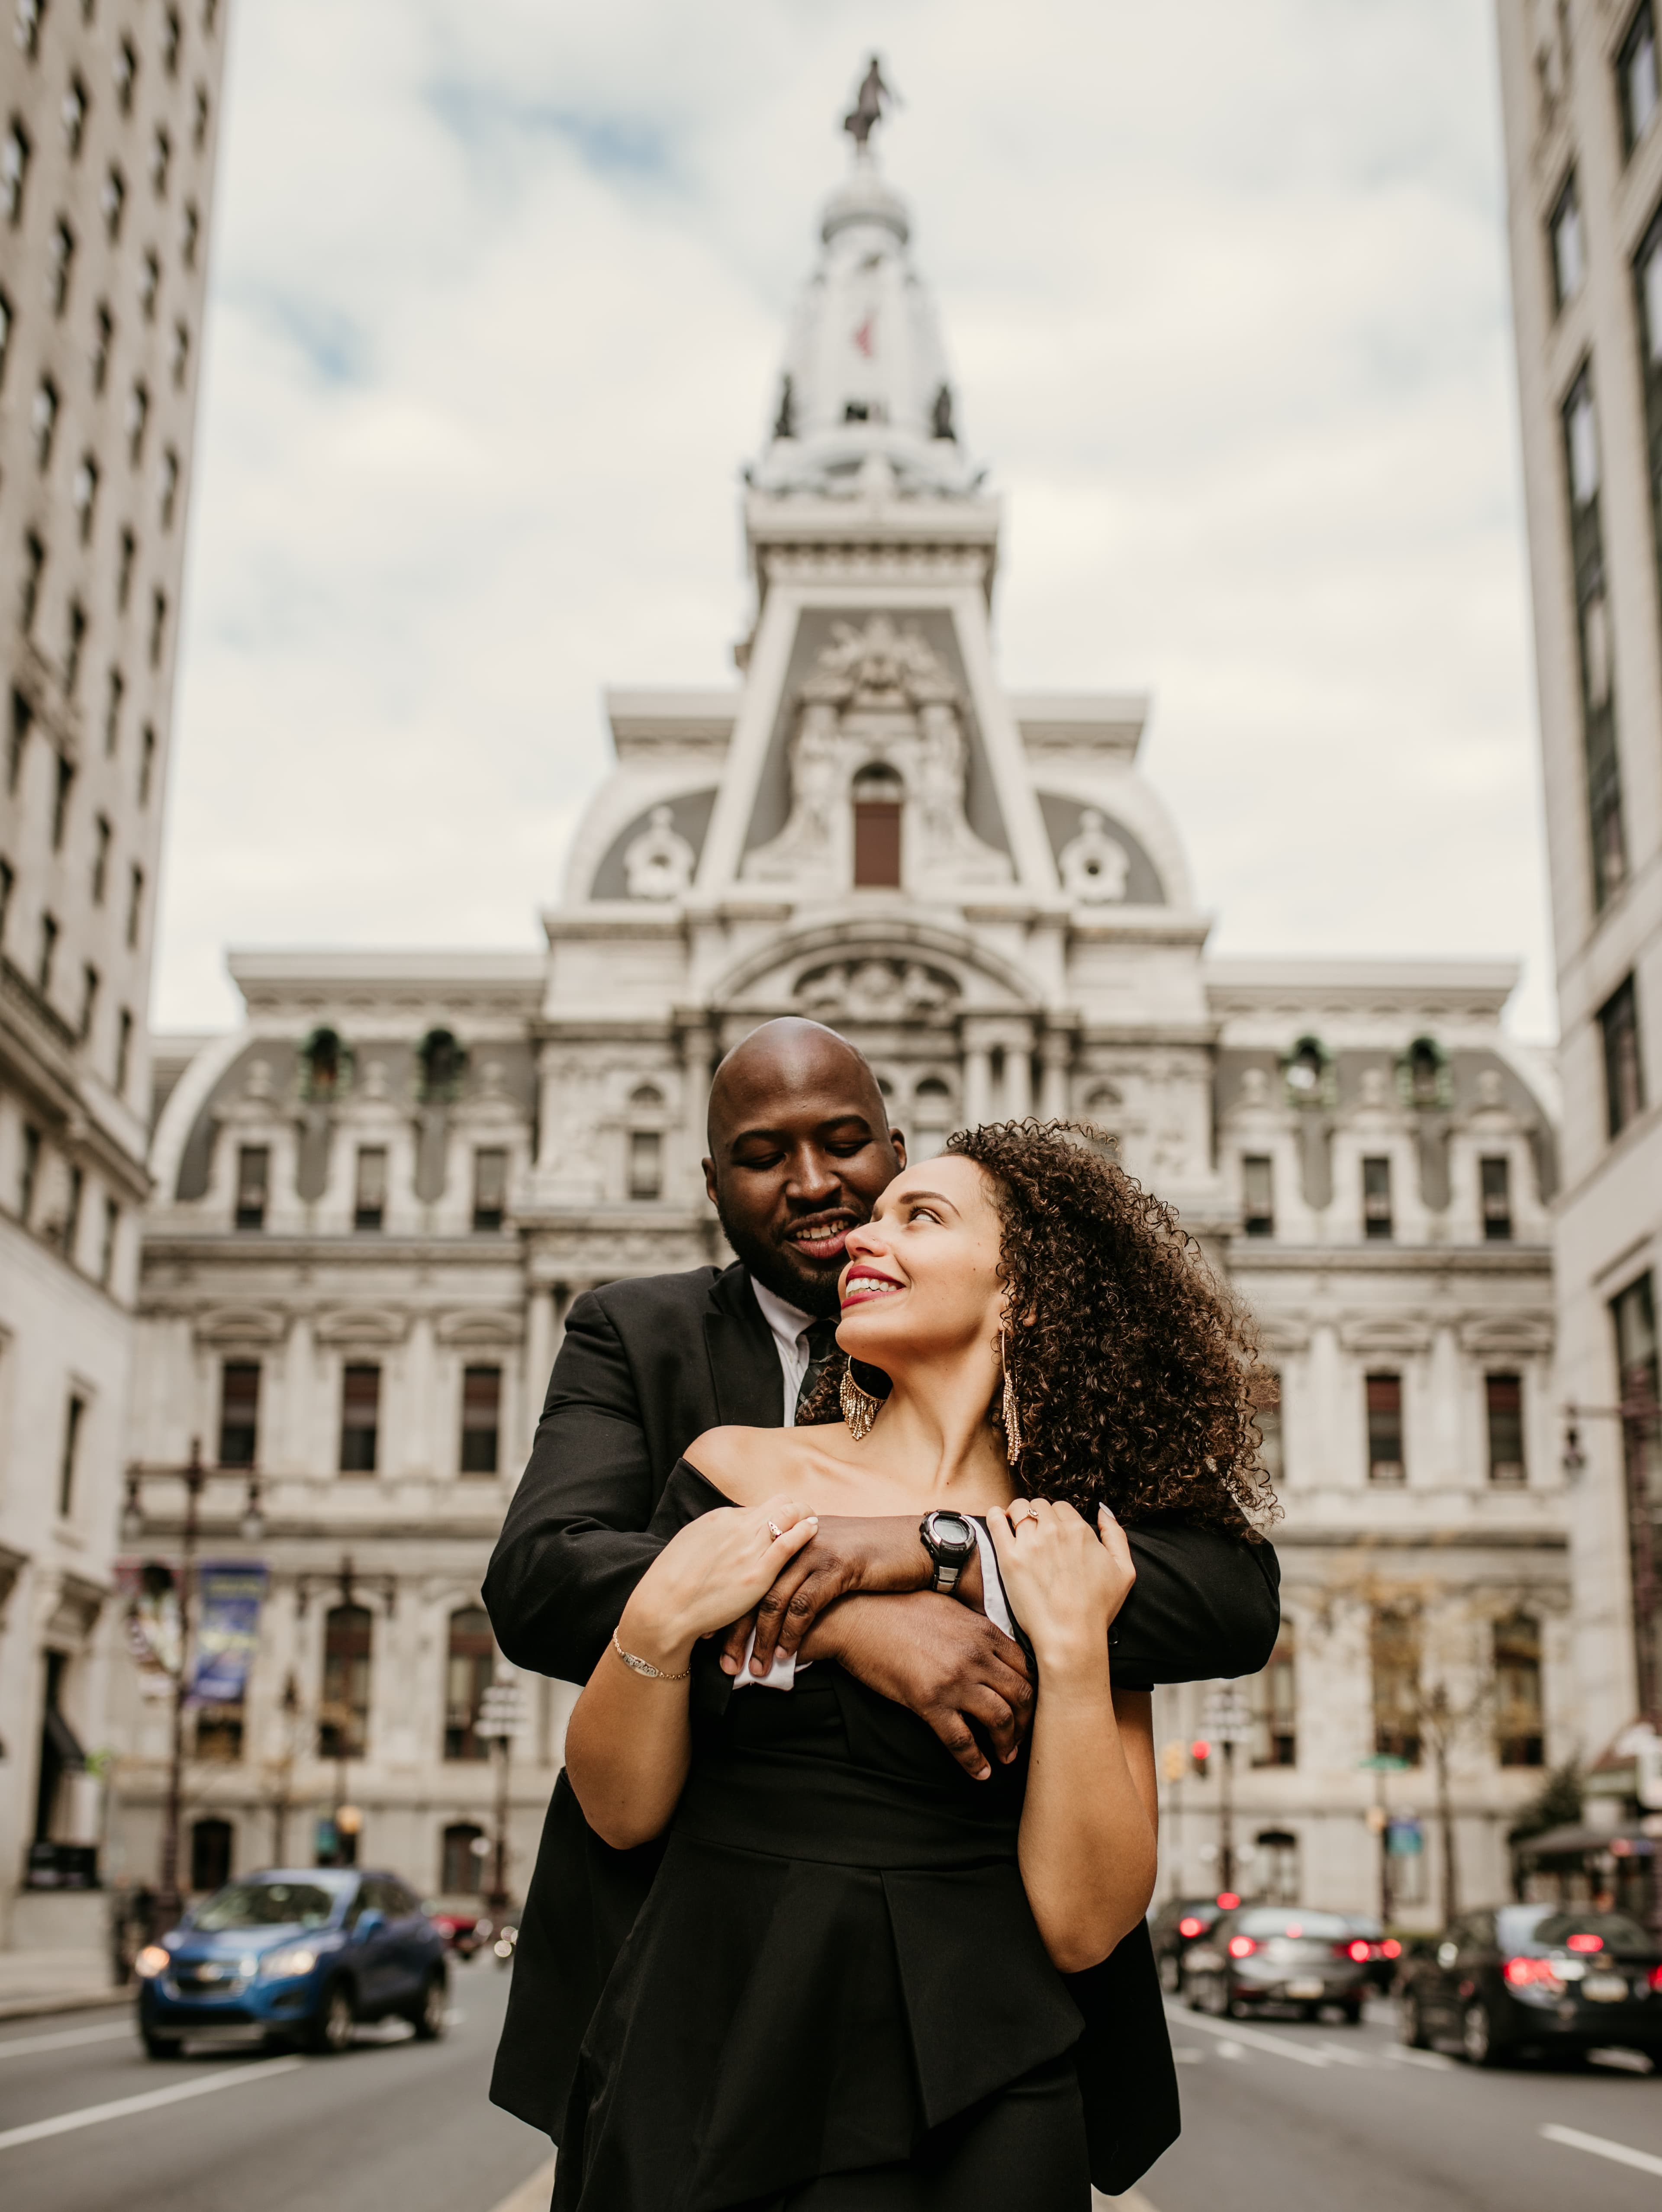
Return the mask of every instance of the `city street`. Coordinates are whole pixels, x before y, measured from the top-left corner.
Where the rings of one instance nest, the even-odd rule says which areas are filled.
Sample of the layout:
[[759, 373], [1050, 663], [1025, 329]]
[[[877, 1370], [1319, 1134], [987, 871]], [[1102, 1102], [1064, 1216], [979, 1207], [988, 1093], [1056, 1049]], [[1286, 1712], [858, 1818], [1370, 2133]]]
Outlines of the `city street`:
[[[1184, 2136], [1141, 2185], [1152, 2212], [1325, 2212], [1341, 2203], [1350, 2212], [1559, 2212], [1566, 2205], [1597, 2205], [1602, 2212], [1654, 2212], [1662, 2183], [1662, 2080], [1611, 2062], [1576, 2071], [1537, 2068], [1481, 2072], [1441, 2053], [1404, 2051], [1395, 2041], [1392, 2006], [1374, 2002], [1362, 2029], [1271, 2021], [1237, 2025], [1168, 2007], [1184, 2106]], [[1648, 2166], [1619, 2162], [1622, 2149], [1649, 2160]]]
[[[451, 2032], [438, 2044], [417, 2045], [402, 2023], [363, 2029], [358, 2047], [337, 2058], [221, 2053], [155, 2064], [143, 2055], [128, 2012], [98, 2010], [6, 2022], [0, 2029], [0, 2203], [18, 2212], [344, 2212], [348, 2207], [397, 2207], [397, 2212], [493, 2212], [550, 2155], [547, 2141], [488, 2104], [486, 2090], [509, 1978], [487, 1960], [454, 1969]], [[76, 2118], [76, 2124], [46, 2136], [19, 2142], [18, 2132], [45, 2120]], [[96, 2118], [100, 2107], [150, 2096], [171, 2100]]]

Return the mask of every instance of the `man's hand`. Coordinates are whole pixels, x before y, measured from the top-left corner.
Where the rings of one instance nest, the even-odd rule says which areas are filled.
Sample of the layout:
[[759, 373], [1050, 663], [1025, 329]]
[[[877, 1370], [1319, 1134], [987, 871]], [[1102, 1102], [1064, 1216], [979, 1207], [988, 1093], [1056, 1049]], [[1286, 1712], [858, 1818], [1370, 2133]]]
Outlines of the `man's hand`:
[[[853, 1593], [887, 1594], [926, 1590], [933, 1579], [933, 1565], [921, 1542], [916, 1517], [828, 1516], [821, 1520], [818, 1535], [792, 1559], [754, 1611], [734, 1623], [725, 1637], [721, 1663], [729, 1674], [739, 1672], [752, 1626], [756, 1634], [752, 1673], [766, 1675], [777, 1651], [787, 1658], [797, 1653], [811, 1626], [828, 1606]], [[967, 1602], [977, 1604], [980, 1597], [979, 1554], [961, 1579], [960, 1589]]]
[[834, 1659], [864, 1685], [920, 1716], [973, 1779], [986, 1780], [992, 1768], [968, 1723], [973, 1719], [988, 1737], [1001, 1764], [1014, 1759], [1032, 1723], [1034, 1692], [1021, 1648], [978, 1612], [932, 1591], [899, 1596], [848, 1595], [818, 1619], [801, 1647], [804, 1658]]

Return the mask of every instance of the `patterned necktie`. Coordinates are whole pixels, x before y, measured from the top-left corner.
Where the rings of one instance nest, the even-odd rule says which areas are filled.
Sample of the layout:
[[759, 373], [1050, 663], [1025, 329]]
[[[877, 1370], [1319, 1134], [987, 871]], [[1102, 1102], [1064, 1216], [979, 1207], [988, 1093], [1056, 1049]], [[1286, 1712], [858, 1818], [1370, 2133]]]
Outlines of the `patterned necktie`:
[[809, 1364], [798, 1391], [794, 1412], [799, 1419], [802, 1408], [827, 1367], [837, 1354], [835, 1333], [840, 1322], [835, 1318], [823, 1317], [812, 1322], [804, 1333], [810, 1356]]

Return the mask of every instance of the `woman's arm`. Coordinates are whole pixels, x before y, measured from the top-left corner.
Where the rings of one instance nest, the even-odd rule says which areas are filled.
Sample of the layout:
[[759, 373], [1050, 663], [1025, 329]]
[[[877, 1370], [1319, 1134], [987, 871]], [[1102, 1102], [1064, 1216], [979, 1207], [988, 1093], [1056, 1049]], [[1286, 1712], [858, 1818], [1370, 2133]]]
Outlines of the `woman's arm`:
[[1032, 1511], [1015, 1526], [1002, 1514], [988, 1517], [1008, 1594], [1038, 1658], [1039, 1685], [1018, 1855], [1028, 1897], [1046, 1949], [1060, 1972], [1078, 1972], [1106, 1958], [1146, 1911], [1156, 1879], [1156, 1822], [1150, 1699], [1146, 1693], [1112, 1690], [1107, 1632], [1134, 1577], [1123, 1533], [1106, 1512], [1100, 1517], [1101, 1539], [1071, 1506], [1034, 1500]]
[[[816, 1519], [794, 1501], [780, 1497], [755, 1508], [716, 1508], [677, 1532], [642, 1577], [575, 1706], [567, 1729], [565, 1765], [588, 1825], [614, 1849], [631, 1849], [660, 1833], [674, 1813], [690, 1759], [688, 1677], [695, 1644], [755, 1603], [792, 1553], [812, 1536]], [[621, 1656], [625, 1651], [656, 1672], [645, 1674]]]

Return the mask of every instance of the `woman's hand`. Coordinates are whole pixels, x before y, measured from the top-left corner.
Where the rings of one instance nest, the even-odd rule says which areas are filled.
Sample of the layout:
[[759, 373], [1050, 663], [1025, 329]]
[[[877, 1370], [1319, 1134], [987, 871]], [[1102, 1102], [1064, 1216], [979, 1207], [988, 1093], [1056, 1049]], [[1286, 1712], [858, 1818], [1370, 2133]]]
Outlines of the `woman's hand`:
[[796, 1501], [780, 1494], [754, 1508], [731, 1507], [711, 1510], [683, 1528], [669, 1541], [637, 1586], [619, 1623], [616, 1639], [625, 1649], [666, 1671], [678, 1671], [687, 1662], [694, 1644], [753, 1608], [789, 1559], [813, 1538], [818, 1518]]
[[1031, 1641], [1043, 1675], [1106, 1669], [1108, 1630], [1135, 1582], [1135, 1569], [1124, 1532], [1107, 1507], [1099, 1508], [1095, 1529], [1068, 1503], [1028, 1498], [987, 1518], [1011, 1609]]

